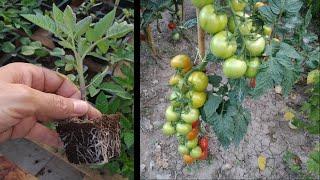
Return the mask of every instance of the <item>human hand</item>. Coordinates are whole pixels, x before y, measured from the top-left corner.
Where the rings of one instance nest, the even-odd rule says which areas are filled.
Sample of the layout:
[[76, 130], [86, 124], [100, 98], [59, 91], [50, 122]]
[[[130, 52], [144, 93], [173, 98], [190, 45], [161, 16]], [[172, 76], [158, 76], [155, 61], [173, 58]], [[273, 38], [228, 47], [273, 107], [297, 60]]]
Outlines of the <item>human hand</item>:
[[10, 139], [25, 138], [33, 140], [57, 147], [63, 145], [58, 135], [55, 131], [49, 129], [37, 121], [61, 120], [72, 117], [78, 117], [87, 114], [90, 119], [100, 117], [101, 113], [96, 109], [84, 101], [80, 100], [80, 92], [74, 84], [65, 77], [54, 71], [41, 67], [25, 63], [13, 63], [0, 68], [0, 143]]

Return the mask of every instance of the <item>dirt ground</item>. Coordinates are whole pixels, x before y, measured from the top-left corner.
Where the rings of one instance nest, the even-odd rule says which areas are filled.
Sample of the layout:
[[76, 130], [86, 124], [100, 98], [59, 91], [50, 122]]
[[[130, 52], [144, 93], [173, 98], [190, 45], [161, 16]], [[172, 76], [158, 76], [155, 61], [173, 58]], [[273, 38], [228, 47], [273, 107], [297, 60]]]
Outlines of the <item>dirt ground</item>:
[[[177, 150], [178, 142], [175, 136], [167, 137], [163, 135], [161, 129], [162, 125], [165, 121], [164, 112], [169, 103], [168, 97], [171, 91], [167, 84], [169, 78], [174, 72], [170, 67], [169, 63], [171, 58], [178, 54], [183, 53], [188, 54], [191, 58], [195, 58], [196, 52], [196, 44], [197, 40], [195, 27], [187, 31], [187, 35], [193, 43], [191, 44], [185, 40], [175, 43], [171, 41], [170, 33], [167, 28], [167, 19], [160, 20], [162, 33], [158, 33], [155, 26], [153, 27], [155, 42], [162, 58], [157, 60], [160, 65], [156, 65], [150, 54], [150, 49], [142, 42], [140, 53], [140, 78], [141, 113], [140, 146], [141, 150], [140, 155], [141, 162], [140, 171], [141, 177], [145, 179], [187, 179], [191, 178], [204, 179], [220, 178], [225, 179], [238, 179], [259, 178], [286, 179], [296, 177], [285, 165], [282, 159], [285, 151], [288, 150], [296, 154], [301, 158], [302, 164], [306, 163], [308, 154], [319, 137], [315, 136], [312, 137], [300, 130], [293, 130], [288, 127], [288, 123], [283, 119], [283, 115], [286, 110], [292, 106], [300, 104], [304, 101], [304, 97], [298, 93], [293, 93], [289, 97], [285, 98], [277, 94], [272, 90], [262, 96], [258, 100], [246, 99], [244, 103], [245, 107], [251, 109], [251, 114], [252, 120], [248, 127], [248, 132], [238, 147], [232, 146], [225, 150], [219, 143], [213, 132], [211, 130], [209, 146], [211, 155], [210, 160], [193, 164], [188, 166], [183, 163], [181, 156]], [[267, 158], [266, 169], [263, 171], [259, 171], [258, 164], [258, 155], [262, 155]], [[189, 4], [186, 9], [186, 19], [195, 18], [195, 10]], [[208, 72], [219, 72], [219, 66], [215, 70], [208, 66]], [[207, 36], [206, 48], [208, 48], [208, 40], [211, 38]]]

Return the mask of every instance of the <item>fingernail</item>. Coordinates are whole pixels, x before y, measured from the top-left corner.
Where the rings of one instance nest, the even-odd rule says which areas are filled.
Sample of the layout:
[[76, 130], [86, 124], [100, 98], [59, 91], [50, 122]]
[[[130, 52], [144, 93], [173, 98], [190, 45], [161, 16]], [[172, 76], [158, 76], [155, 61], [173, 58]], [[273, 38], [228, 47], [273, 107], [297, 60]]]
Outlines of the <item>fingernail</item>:
[[74, 113], [78, 115], [83, 115], [87, 113], [88, 109], [89, 108], [87, 103], [85, 101], [77, 100], [76, 100], [73, 102], [74, 106]]

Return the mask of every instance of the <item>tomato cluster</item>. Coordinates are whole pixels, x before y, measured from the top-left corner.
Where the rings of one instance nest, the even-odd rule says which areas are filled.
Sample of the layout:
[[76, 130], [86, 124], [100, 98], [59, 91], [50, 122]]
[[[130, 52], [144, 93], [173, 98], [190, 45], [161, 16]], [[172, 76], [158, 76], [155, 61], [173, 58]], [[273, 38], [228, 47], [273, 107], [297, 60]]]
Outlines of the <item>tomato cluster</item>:
[[190, 59], [187, 55], [177, 55], [171, 59], [171, 67], [175, 69], [176, 73], [170, 78], [169, 83], [173, 90], [172, 94], [170, 96], [170, 103], [165, 112], [166, 121], [163, 126], [162, 130], [165, 135], [172, 135], [176, 134], [180, 143], [178, 147], [179, 152], [183, 157], [185, 163], [189, 164], [197, 160], [205, 160], [208, 155], [208, 137], [200, 137], [200, 130], [201, 126], [200, 119], [200, 113], [199, 109], [205, 104], [207, 97], [206, 89], [208, 85], [208, 76], [203, 72], [192, 69], [193, 65]]
[[[212, 35], [212, 38], [210, 44], [210, 51], [217, 57], [224, 60], [223, 63], [223, 73], [228, 78], [234, 79], [244, 77], [251, 78], [255, 78], [258, 72], [260, 64], [260, 58], [265, 49], [266, 41], [265, 39], [271, 35], [272, 31], [271, 27], [268, 25], [264, 25], [263, 28], [258, 28], [250, 14], [246, 13], [245, 9], [247, 6], [248, 0], [229, 0], [230, 13], [223, 11], [214, 5], [213, 0], [192, 0], [193, 5], [200, 9], [199, 16], [199, 23], [201, 28], [206, 32]], [[264, 3], [258, 2], [254, 7], [256, 9], [265, 5]], [[242, 46], [237, 45], [239, 43], [238, 39], [241, 40]]]

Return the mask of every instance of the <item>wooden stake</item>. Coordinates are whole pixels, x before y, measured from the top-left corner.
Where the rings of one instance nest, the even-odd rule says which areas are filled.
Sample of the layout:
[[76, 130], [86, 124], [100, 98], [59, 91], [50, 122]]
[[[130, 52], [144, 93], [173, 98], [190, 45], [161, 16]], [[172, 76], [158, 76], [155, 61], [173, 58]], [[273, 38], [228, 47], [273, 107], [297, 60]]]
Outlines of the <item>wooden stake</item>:
[[196, 10], [197, 20], [197, 24], [198, 40], [198, 47], [201, 60], [202, 59], [204, 58], [205, 54], [205, 33], [201, 28], [199, 22], [199, 13], [200, 9], [197, 8]]
[[150, 24], [148, 24], [145, 31], [146, 31], [146, 35], [147, 41], [151, 49], [153, 56], [153, 57], [157, 57], [158, 54], [157, 53], [156, 49], [154, 45], [154, 42], [152, 33], [152, 29]]

